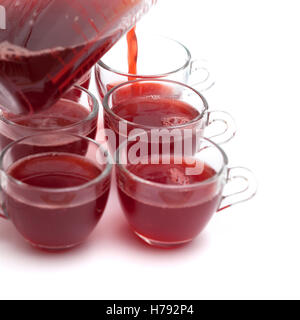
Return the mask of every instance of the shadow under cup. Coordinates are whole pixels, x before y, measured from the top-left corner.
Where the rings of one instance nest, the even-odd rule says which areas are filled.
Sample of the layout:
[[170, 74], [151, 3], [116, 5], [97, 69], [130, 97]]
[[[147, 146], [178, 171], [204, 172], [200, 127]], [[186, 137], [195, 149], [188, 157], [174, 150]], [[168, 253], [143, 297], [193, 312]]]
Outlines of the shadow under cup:
[[[3, 151], [0, 159], [1, 181], [2, 216], [11, 220], [20, 234], [32, 245], [41, 248], [52, 250], [68, 249], [81, 243], [91, 234], [102, 216], [108, 200], [110, 185], [112, 165], [105, 149], [100, 145], [89, 138], [59, 133], [34, 136], [22, 139], [12, 144]], [[41, 153], [34, 146], [37, 139], [40, 144], [47, 145], [50, 140], [63, 139], [67, 142], [78, 145], [72, 151]], [[21, 154], [14, 149], [26, 144], [26, 153]], [[87, 150], [86, 156], [82, 155], [81, 149]]]
[[[172, 248], [190, 242], [198, 236], [205, 228], [215, 213], [238, 203], [251, 199], [256, 194], [256, 183], [252, 173], [246, 168], [235, 168], [229, 169], [227, 156], [222, 149], [208, 139], [202, 138], [199, 142], [201, 149], [193, 156], [188, 158], [182, 157], [174, 157], [169, 155], [154, 161], [153, 155], [137, 155], [124, 144], [120, 146], [118, 153], [118, 161], [116, 172], [119, 198], [126, 217], [131, 228], [136, 235], [147, 243], [155, 247]], [[224, 196], [224, 187], [232, 181], [239, 180], [242, 191], [236, 192], [229, 196]], [[234, 195], [235, 203], [231, 201], [226, 203], [227, 199], [231, 200]], [[243, 189], [243, 184], [247, 184], [247, 188]]]
[[[86, 89], [75, 85], [67, 94], [64, 98], [60, 99], [57, 103], [47, 110], [42, 112], [23, 116], [18, 116], [0, 111], [0, 152], [11, 143], [28, 136], [47, 133], [65, 133], [74, 134], [90, 138], [95, 139], [97, 133], [98, 121], [99, 105], [96, 98]], [[53, 151], [68, 152], [72, 152], [74, 148], [79, 152], [77, 143], [66, 143], [66, 139], [60, 139], [58, 134], [58, 139], [41, 144], [36, 140], [34, 147], [40, 152], [49, 152]], [[27, 145], [25, 145], [14, 148], [15, 152], [27, 153]], [[86, 153], [88, 145], [84, 148], [82, 144], [80, 146], [83, 155]]]

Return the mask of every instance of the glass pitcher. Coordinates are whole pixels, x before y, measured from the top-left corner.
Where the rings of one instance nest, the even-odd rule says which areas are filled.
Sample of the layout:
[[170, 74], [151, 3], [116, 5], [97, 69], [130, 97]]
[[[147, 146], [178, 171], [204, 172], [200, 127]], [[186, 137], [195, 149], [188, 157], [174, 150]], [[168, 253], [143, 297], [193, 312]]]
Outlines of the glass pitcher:
[[15, 114], [31, 113], [41, 111], [52, 105], [94, 65], [129, 29], [133, 27], [140, 18], [155, 4], [157, 0], [0, 0], [0, 108]]

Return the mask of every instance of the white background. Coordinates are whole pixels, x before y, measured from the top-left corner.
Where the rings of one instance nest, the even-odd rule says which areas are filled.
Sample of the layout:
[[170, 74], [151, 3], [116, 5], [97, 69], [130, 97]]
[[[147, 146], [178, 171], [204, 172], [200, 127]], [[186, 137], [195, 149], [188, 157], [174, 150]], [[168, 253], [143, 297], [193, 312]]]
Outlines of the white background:
[[259, 194], [250, 202], [235, 207], [216, 215], [204, 233], [192, 245], [173, 251], [162, 251], [145, 246], [129, 232], [113, 192], [105, 216], [95, 232], [86, 244], [72, 251], [53, 255], [34, 250], [24, 242], [9, 222], [0, 221], [0, 298], [111, 299], [245, 299], [300, 298], [300, 263], [299, 168], [300, 85], [299, 0], [161, 0], [159, 5], [141, 22], [140, 28], [151, 29], [180, 40], [188, 46], [196, 57], [208, 58], [216, 71], [217, 84], [207, 95], [211, 108], [224, 109], [232, 113], [237, 121], [239, 132], [234, 141], [225, 147], [232, 165], [248, 166], [255, 172], [260, 182]]

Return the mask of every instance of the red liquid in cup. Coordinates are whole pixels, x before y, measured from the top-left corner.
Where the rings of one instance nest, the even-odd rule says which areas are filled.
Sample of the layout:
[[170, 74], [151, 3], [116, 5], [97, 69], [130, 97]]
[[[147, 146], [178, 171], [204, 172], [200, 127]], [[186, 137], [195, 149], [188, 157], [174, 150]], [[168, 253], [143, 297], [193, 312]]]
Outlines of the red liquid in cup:
[[112, 108], [112, 110], [116, 115], [125, 120], [139, 125], [159, 128], [162, 127], [172, 127], [186, 124], [199, 116], [199, 112], [190, 105], [184, 102], [167, 99], [152, 100], [143, 97], [139, 97], [132, 101], [120, 104]]
[[[82, 135], [95, 140], [97, 129], [97, 117], [84, 124], [79, 124], [89, 116], [91, 110], [88, 110], [83, 106], [75, 102], [63, 99], [61, 99], [49, 109], [41, 113], [34, 114], [29, 116], [17, 116], [4, 113], [3, 118], [8, 120], [13, 123], [9, 126], [4, 120], [0, 121], [0, 146], [1, 150], [11, 143], [24, 137], [33, 135], [41, 132], [42, 129], [45, 134], [49, 130], [61, 130], [65, 128], [70, 128], [68, 132], [75, 134]], [[40, 145], [37, 143], [34, 147], [35, 149], [35, 153], [39, 153], [55, 151], [56, 152], [66, 152], [77, 153], [83, 155], [86, 153], [88, 144], [82, 141], [73, 143], [73, 142], [58, 139], [58, 141], [49, 141], [48, 147], [44, 143]], [[15, 156], [18, 158], [27, 152], [32, 147], [24, 144], [14, 148]], [[76, 125], [73, 129], [69, 126]], [[16, 154], [17, 151], [20, 155]]]
[[[176, 127], [185, 125], [184, 129], [192, 129], [191, 138], [185, 138], [181, 130], [182, 142], [183, 140], [182, 151], [185, 148], [193, 149], [192, 152], [196, 150], [196, 135], [199, 128], [199, 124], [188, 124], [200, 116], [199, 111], [187, 103], [179, 100], [165, 98], [153, 99], [151, 94], [166, 96], [170, 96], [170, 87], [155, 83], [139, 83], [128, 87], [124, 87], [120, 92], [115, 94], [114, 101], [121, 101], [116, 103], [111, 110], [116, 115], [122, 119], [135, 124], [128, 124], [127, 131], [120, 134], [119, 127], [120, 121], [109, 114], [105, 111], [104, 118], [105, 128], [113, 130], [117, 138], [117, 147], [129, 135], [132, 130], [137, 128], [147, 130], [151, 130], [142, 126], [151, 127], [157, 129], [163, 129]], [[174, 149], [174, 140], [171, 139], [170, 149], [172, 153]], [[163, 149], [161, 140], [158, 147], [161, 153]], [[151, 150], [150, 144], [148, 149]]]
[[[51, 196], [50, 192], [41, 194], [39, 191], [22, 191], [20, 188], [14, 191], [13, 186], [9, 193], [5, 195], [5, 205], [9, 217], [15, 225], [18, 231], [32, 244], [46, 248], [66, 248], [83, 242], [96, 226], [104, 211], [107, 202], [109, 191], [108, 187], [101, 195], [96, 196], [96, 192], [91, 192], [90, 198], [83, 199], [80, 205], [75, 202], [82, 190], [66, 193], [59, 195], [55, 194]], [[18, 180], [30, 186], [53, 189], [62, 188], [68, 188], [81, 186], [89, 182], [97, 177], [101, 174], [101, 170], [88, 160], [82, 157], [65, 154], [57, 154], [56, 156], [50, 155], [42, 155], [25, 158], [13, 165], [9, 170], [8, 174]], [[99, 183], [98, 188], [109, 181]], [[43, 207], [38, 205], [43, 200]]]
[[[133, 231], [145, 238], [163, 244], [178, 244], [188, 242], [192, 240], [201, 233], [219, 207], [222, 195], [217, 181], [209, 182], [193, 189], [171, 191], [170, 189], [165, 189], [155, 186], [144, 186], [126, 175], [127, 179], [118, 171], [117, 175], [118, 179], [118, 185], [119, 197], [125, 214]], [[216, 171], [209, 166], [205, 164], [201, 174], [191, 176], [186, 174], [186, 169], [194, 167], [186, 164], [178, 165], [171, 161], [170, 165], [158, 164], [160, 165], [128, 165], [127, 169], [139, 177], [151, 182], [159, 183], [163, 185], [171, 185], [183, 188], [184, 186], [188, 187], [194, 184], [207, 181], [216, 175]], [[146, 195], [147, 200], [139, 200]]]
[[141, 0], [9, 0], [0, 0], [0, 5], [5, 8], [6, 22], [6, 28], [0, 31], [0, 105], [8, 111], [15, 114], [22, 114], [39, 112], [46, 109], [55, 103], [73, 85], [117, 42], [126, 31], [127, 27], [132, 24], [134, 17], [145, 10], [146, 1]]

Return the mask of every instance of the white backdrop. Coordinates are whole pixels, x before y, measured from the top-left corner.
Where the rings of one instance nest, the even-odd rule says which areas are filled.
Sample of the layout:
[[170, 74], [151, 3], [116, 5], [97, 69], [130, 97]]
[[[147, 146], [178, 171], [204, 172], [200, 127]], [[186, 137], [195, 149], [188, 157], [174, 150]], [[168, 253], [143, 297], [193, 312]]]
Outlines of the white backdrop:
[[212, 109], [224, 109], [233, 114], [237, 122], [239, 131], [236, 139], [225, 147], [232, 165], [248, 166], [255, 172], [260, 182], [259, 194], [250, 202], [235, 207], [216, 215], [204, 233], [192, 245], [173, 251], [162, 251], [150, 248], [135, 239], [128, 230], [120, 209], [115, 203], [113, 194], [104, 218], [88, 242], [74, 251], [53, 255], [33, 250], [24, 242], [8, 222], [0, 221], [0, 298], [113, 299], [189, 299], [300, 298], [300, 266], [299, 249], [300, 243], [299, 188], [298, 184], [300, 163], [298, 147], [300, 106], [299, 84], [300, 80], [300, 54], [299, 35], [300, 25], [298, 0], [184, 0], [161, 0], [157, 6], [140, 24], [141, 30], [150, 30], [170, 36], [183, 42], [190, 48], [194, 56], [209, 59], [216, 73], [216, 86], [206, 94]]

